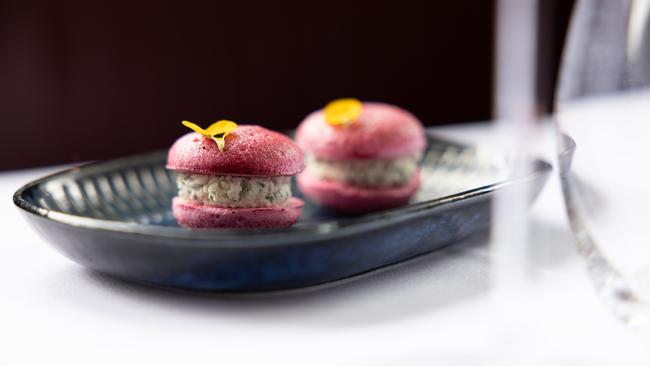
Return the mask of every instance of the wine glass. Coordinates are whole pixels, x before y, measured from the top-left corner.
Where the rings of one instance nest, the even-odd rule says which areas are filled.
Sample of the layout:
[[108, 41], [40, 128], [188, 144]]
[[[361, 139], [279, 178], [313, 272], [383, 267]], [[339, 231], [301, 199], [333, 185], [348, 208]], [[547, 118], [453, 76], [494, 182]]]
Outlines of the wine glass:
[[650, 0], [579, 0], [575, 6], [564, 53], [556, 102], [556, 116], [560, 154], [560, 173], [567, 211], [579, 253], [585, 258], [589, 274], [599, 293], [619, 318], [631, 325], [650, 325], [650, 170], [648, 162], [650, 157]]

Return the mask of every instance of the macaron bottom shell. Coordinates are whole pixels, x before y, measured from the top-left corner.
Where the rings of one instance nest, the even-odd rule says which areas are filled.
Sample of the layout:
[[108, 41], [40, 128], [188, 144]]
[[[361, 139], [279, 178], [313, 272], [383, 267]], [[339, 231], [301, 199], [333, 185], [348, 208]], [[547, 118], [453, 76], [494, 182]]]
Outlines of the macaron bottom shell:
[[343, 182], [331, 180], [326, 180], [314, 177], [306, 173], [298, 175], [297, 179], [298, 187], [305, 196], [314, 202], [334, 210], [346, 213], [364, 213], [402, 206], [408, 204], [410, 198], [418, 189], [420, 183], [418, 171], [408, 183], [402, 186], [383, 188], [362, 187], [349, 185]]
[[191, 202], [177, 196], [173, 198], [172, 205], [173, 214], [176, 220], [181, 226], [189, 228], [268, 228], [289, 227], [296, 223], [301, 213], [304, 203], [302, 200], [294, 197], [290, 198], [283, 206], [248, 208], [230, 208]]

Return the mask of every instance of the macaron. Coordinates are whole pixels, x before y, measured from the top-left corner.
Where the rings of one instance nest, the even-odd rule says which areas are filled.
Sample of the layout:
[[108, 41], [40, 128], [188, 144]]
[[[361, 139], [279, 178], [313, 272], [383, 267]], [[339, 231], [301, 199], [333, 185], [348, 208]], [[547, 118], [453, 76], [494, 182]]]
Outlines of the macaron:
[[291, 177], [301, 172], [305, 166], [303, 154], [300, 148], [287, 136], [256, 125], [238, 125], [230, 121], [218, 121], [205, 130], [190, 122], [184, 120], [183, 124], [195, 131], [180, 137], [168, 151], [167, 168], [177, 172], [178, 195], [172, 201], [172, 211], [179, 225], [190, 228], [262, 228], [287, 227], [296, 223], [304, 205], [303, 201], [291, 195]]
[[411, 113], [394, 105], [372, 102], [362, 102], [352, 98], [336, 100], [307, 116], [300, 124], [296, 132], [296, 143], [304, 150], [307, 167], [297, 178], [298, 185], [303, 194], [312, 201], [335, 210], [352, 213], [360, 213], [381, 210], [406, 205], [419, 187], [419, 162], [426, 147], [425, 131], [420, 121]]

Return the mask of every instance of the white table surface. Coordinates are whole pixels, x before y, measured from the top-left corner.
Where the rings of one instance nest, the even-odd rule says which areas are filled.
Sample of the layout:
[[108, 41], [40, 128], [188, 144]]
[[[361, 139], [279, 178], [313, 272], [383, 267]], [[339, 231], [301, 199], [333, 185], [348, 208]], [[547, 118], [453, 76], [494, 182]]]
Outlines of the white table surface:
[[[475, 239], [432, 253], [409, 263], [357, 281], [325, 289], [284, 294], [235, 296], [174, 292], [128, 284], [89, 272], [55, 252], [30, 228], [9, 199], [19, 186], [56, 168], [0, 173], [2, 247], [0, 262], [0, 365], [44, 364], [95, 365], [140, 364], [299, 365], [529, 365], [650, 364], [650, 338], [647, 331], [626, 328], [615, 320], [594, 292], [582, 264], [573, 247], [561, 201], [558, 179], [554, 175], [531, 211], [531, 239], [534, 250], [526, 294], [514, 295], [495, 295], [488, 282], [489, 265], [487, 240]], [[439, 128], [439, 134], [466, 141], [488, 143], [494, 139], [486, 123]], [[550, 129], [540, 131], [540, 153], [552, 157], [553, 141]]]

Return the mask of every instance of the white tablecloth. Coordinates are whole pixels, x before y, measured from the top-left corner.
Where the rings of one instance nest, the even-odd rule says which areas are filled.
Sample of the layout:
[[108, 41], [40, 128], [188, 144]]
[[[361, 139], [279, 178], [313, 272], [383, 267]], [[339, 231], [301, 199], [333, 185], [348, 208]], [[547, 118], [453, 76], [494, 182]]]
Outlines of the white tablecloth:
[[[335, 287], [284, 294], [238, 296], [175, 292], [128, 284], [89, 272], [55, 252], [32, 230], [10, 201], [11, 194], [21, 185], [56, 168], [0, 173], [2, 240], [0, 260], [0, 365], [40, 364], [154, 364], [355, 365], [455, 365], [644, 364], [650, 364], [650, 343], [647, 331], [628, 329], [616, 321], [598, 298], [571, 243], [556, 176], [552, 178], [531, 211], [531, 239], [534, 248], [527, 292], [517, 295], [495, 295], [489, 284], [488, 246], [484, 239], [473, 239], [366, 278]], [[493, 141], [487, 122], [440, 128], [437, 133], [467, 141]], [[547, 127], [540, 134], [542, 154], [553, 157], [552, 135]]]

